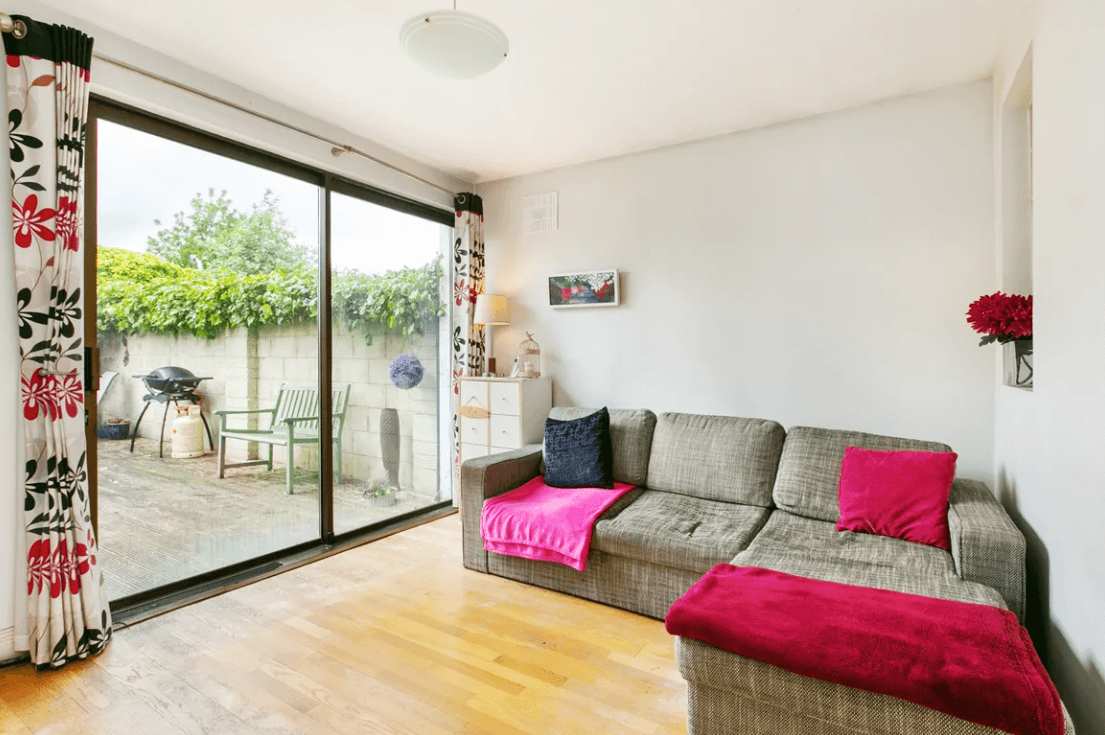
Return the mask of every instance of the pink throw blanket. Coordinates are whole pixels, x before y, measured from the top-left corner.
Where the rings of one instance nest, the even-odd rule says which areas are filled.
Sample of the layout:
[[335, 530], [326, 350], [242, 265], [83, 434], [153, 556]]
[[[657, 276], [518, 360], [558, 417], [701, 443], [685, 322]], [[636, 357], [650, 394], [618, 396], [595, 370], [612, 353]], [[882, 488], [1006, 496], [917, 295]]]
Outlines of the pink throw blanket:
[[696, 639], [737, 654], [753, 658], [800, 675], [906, 700], [970, 722], [1017, 735], [1064, 735], [1064, 719], [1059, 698], [1025, 631], [1013, 613], [999, 608], [809, 579], [759, 568], [742, 568], [720, 563], [671, 606], [665, 622], [670, 634]]
[[585, 572], [593, 526], [598, 517], [616, 501], [636, 486], [616, 482], [614, 489], [592, 488], [556, 488], [545, 485], [543, 476], [538, 476], [516, 489], [489, 499], [484, 504], [481, 519], [481, 532], [485, 550], [534, 560], [558, 562]]

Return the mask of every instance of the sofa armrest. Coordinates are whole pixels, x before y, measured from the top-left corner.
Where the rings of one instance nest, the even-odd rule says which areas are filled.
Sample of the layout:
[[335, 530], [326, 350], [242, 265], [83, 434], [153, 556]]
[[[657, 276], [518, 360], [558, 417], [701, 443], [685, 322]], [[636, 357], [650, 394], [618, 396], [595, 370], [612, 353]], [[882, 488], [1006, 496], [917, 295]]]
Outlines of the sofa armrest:
[[948, 519], [953, 557], [957, 574], [965, 580], [986, 585], [998, 591], [1023, 624], [1026, 590], [1026, 546], [1024, 537], [1003, 508], [984, 483], [975, 481], [955, 479], [950, 493]]
[[543, 454], [541, 445], [531, 445], [520, 449], [468, 460], [462, 464], [460, 483], [460, 507], [463, 543], [463, 562], [465, 567], [486, 573], [488, 572], [487, 553], [484, 549], [480, 531], [480, 522], [484, 501], [518, 487], [538, 475]]

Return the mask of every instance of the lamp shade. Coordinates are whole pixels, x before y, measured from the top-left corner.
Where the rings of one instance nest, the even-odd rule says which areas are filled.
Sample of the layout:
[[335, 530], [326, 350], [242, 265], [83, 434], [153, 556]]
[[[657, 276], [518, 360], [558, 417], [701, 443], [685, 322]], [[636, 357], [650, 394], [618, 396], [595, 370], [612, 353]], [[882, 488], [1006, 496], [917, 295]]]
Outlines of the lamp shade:
[[473, 318], [473, 323], [479, 325], [508, 325], [510, 321], [509, 305], [506, 297], [502, 295], [488, 294], [478, 294], [476, 300]]
[[510, 49], [506, 34], [492, 23], [476, 15], [455, 10], [438, 10], [417, 15], [404, 23], [400, 32], [400, 44], [409, 56], [425, 68], [442, 76], [460, 79], [473, 78], [489, 71], [502, 62]]

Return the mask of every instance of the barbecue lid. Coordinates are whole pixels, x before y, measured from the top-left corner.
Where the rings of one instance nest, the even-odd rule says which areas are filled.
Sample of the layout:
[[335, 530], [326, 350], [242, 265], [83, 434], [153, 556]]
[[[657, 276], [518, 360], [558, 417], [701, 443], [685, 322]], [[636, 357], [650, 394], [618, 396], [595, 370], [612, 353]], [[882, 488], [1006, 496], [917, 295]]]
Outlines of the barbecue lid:
[[184, 368], [175, 366], [165, 366], [152, 370], [144, 376], [136, 376], [143, 380], [150, 390], [161, 392], [173, 392], [185, 390], [193, 390], [200, 381], [192, 372]]
[[193, 372], [181, 367], [170, 366], [165, 366], [150, 371], [145, 377], [150, 380], [176, 380], [196, 377]]

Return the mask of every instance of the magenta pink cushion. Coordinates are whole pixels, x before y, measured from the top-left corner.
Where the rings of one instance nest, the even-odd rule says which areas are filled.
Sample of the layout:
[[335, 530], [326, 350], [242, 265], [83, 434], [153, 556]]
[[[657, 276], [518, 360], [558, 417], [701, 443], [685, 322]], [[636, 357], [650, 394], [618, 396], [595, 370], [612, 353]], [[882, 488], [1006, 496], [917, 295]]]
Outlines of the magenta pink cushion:
[[949, 495], [955, 472], [957, 454], [950, 452], [880, 451], [847, 446], [842, 464], [839, 491], [840, 516], [835, 530], [876, 534], [951, 550], [950, 535], [947, 519]]

